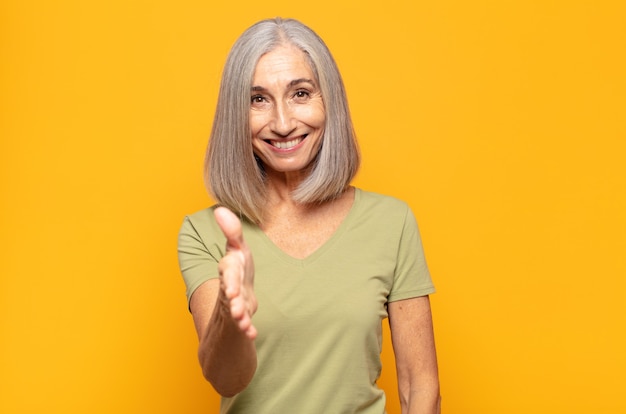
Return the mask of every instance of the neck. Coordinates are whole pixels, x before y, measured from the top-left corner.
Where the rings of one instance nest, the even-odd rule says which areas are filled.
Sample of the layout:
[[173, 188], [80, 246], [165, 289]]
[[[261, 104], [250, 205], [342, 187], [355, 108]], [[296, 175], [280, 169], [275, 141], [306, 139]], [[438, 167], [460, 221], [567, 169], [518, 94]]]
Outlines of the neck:
[[306, 174], [300, 171], [296, 172], [278, 173], [269, 171], [267, 174], [267, 187], [269, 198], [269, 202], [272, 204], [277, 203], [288, 203], [295, 204], [292, 198], [292, 194], [304, 180], [306, 178]]

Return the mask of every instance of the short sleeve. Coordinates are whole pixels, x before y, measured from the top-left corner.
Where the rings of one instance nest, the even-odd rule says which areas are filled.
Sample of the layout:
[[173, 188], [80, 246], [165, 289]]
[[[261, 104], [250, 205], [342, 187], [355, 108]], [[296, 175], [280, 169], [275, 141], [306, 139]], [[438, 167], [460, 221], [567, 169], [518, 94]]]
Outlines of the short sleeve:
[[388, 297], [389, 302], [427, 295], [435, 292], [435, 290], [425, 258], [421, 239], [417, 223], [411, 209], [407, 206], [404, 222], [398, 248], [397, 262], [394, 277], [394, 282]]
[[224, 253], [221, 246], [225, 246], [225, 241], [221, 232], [216, 232], [217, 225], [212, 218], [211, 212], [205, 210], [192, 216], [185, 217], [178, 235], [178, 254], [179, 264], [186, 287], [186, 294], [189, 302], [194, 291], [203, 283], [211, 279], [219, 277], [217, 265]]

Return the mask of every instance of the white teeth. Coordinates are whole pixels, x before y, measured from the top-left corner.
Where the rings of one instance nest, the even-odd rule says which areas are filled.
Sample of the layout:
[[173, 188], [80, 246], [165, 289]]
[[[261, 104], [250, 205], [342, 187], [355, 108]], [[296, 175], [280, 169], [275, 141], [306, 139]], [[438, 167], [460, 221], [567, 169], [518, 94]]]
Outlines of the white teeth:
[[299, 144], [303, 139], [302, 137], [299, 137], [289, 141], [271, 141], [271, 144], [275, 147], [281, 149], [288, 149], [293, 147]]

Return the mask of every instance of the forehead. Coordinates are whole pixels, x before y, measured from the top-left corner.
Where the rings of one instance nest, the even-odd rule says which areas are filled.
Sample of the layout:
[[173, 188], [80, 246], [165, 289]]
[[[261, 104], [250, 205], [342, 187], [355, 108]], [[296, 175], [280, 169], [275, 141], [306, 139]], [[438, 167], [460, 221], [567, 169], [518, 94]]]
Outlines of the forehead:
[[262, 56], [257, 63], [254, 74], [253, 83], [264, 82], [271, 82], [275, 81], [279, 82], [284, 80], [289, 81], [299, 78], [315, 79], [308, 55], [296, 46], [289, 44], [279, 46]]

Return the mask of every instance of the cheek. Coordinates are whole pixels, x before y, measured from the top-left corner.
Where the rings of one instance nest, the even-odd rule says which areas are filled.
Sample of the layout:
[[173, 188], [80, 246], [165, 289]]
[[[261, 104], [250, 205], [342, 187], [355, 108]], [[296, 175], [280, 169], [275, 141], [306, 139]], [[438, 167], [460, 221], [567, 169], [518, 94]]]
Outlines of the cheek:
[[316, 104], [308, 107], [302, 112], [302, 119], [306, 121], [310, 126], [319, 127], [323, 127], [325, 123], [325, 113], [324, 109], [323, 104]]
[[258, 113], [250, 113], [249, 118], [249, 127], [251, 132], [253, 136], [260, 132], [263, 127], [266, 123], [263, 115]]

